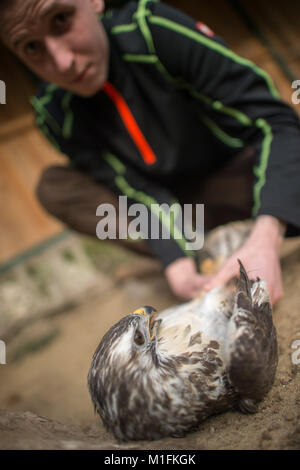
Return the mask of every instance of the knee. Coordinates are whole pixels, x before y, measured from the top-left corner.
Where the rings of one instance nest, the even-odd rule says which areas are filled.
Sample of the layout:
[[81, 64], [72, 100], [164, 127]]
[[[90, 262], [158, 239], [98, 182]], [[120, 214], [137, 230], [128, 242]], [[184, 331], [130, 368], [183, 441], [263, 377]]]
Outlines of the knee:
[[66, 178], [69, 168], [65, 166], [59, 165], [55, 165], [46, 168], [42, 173], [36, 186], [35, 190], [35, 194], [37, 198], [40, 203], [47, 211], [53, 215], [57, 216], [61, 210], [61, 195], [65, 184]]

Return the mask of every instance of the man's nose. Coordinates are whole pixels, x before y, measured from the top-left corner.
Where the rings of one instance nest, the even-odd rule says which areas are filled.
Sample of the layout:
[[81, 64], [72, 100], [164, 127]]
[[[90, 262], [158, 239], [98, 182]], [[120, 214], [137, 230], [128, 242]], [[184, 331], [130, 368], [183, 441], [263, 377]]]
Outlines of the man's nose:
[[60, 40], [56, 38], [50, 37], [46, 39], [46, 46], [47, 50], [51, 57], [56, 68], [59, 73], [67, 75], [72, 68], [74, 60], [74, 55], [72, 51]]

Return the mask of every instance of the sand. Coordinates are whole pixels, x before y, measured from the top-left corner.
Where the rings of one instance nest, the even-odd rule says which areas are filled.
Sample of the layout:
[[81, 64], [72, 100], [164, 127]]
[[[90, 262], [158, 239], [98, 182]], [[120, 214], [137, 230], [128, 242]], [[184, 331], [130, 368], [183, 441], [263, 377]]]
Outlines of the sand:
[[[279, 348], [279, 362], [274, 385], [255, 415], [244, 415], [236, 411], [231, 411], [209, 418], [200, 425], [198, 430], [181, 439], [169, 438], [151, 442], [130, 442], [120, 446], [104, 429], [99, 417], [95, 416], [88, 393], [86, 377], [92, 355], [101, 337], [111, 325], [124, 315], [142, 305], [152, 305], [160, 309], [176, 303], [161, 273], [151, 274], [143, 278], [130, 266], [118, 276], [124, 280], [116, 282], [101, 295], [95, 290], [76, 307], [49, 318], [40, 319], [20, 333], [8, 347], [7, 365], [0, 365], [0, 448], [22, 448], [37, 449], [41, 448], [162, 449], [300, 449], [300, 304], [299, 300], [300, 284], [300, 251], [299, 245], [287, 246], [282, 262], [285, 297], [274, 307], [273, 314], [278, 336]], [[37, 418], [35, 414], [46, 419]]]

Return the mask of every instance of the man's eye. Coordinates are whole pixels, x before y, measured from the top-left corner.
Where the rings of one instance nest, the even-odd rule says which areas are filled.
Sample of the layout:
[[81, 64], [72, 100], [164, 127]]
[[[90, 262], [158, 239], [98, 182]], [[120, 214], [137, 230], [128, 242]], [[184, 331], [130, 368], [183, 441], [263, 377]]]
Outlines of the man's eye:
[[68, 23], [70, 17], [70, 13], [63, 13], [63, 12], [54, 16], [53, 22], [54, 26], [60, 28], [65, 27]]

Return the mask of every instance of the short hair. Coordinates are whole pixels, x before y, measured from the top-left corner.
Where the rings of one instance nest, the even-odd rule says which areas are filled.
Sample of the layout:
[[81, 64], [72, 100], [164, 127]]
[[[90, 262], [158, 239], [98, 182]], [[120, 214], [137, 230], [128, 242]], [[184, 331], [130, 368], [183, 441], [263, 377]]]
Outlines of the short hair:
[[6, 8], [13, 3], [12, 2], [11, 0], [0, 0], [0, 19], [1, 17], [3, 12], [5, 8]]
[[3, 24], [2, 20], [3, 16], [3, 14], [6, 8], [7, 8], [13, 4], [14, 0], [0, 0], [0, 40], [2, 43], [1, 38], [2, 40], [1, 35], [2, 31], [1, 31]]
[[0, 0], [0, 7], [1, 9], [8, 5], [9, 4], [9, 0]]

